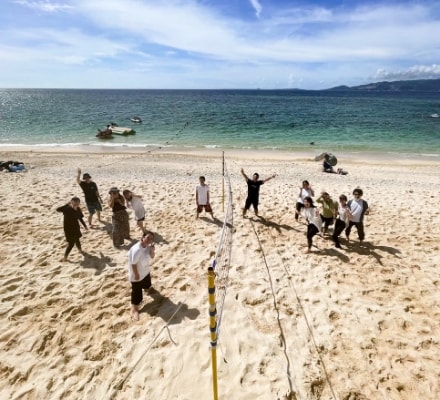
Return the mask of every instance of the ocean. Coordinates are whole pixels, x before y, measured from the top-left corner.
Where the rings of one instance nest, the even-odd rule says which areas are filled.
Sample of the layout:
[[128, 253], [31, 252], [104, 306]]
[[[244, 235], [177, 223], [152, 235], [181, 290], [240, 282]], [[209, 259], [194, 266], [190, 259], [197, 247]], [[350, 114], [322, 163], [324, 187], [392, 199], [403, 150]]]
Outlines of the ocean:
[[[239, 149], [255, 149], [293, 151], [309, 150], [312, 145], [315, 151], [342, 152], [362, 152], [412, 154], [429, 157], [440, 157], [440, 93], [394, 93], [273, 90], [98, 90], [48, 89], [0, 89], [0, 142], [3, 149], [14, 146], [80, 146], [143, 147], [147, 146], [172, 147]], [[97, 130], [112, 122], [120, 126], [134, 128], [137, 134], [130, 136], [118, 136], [105, 141], [96, 137]], [[129, 120], [134, 116], [140, 116], [143, 122], [137, 125]]]

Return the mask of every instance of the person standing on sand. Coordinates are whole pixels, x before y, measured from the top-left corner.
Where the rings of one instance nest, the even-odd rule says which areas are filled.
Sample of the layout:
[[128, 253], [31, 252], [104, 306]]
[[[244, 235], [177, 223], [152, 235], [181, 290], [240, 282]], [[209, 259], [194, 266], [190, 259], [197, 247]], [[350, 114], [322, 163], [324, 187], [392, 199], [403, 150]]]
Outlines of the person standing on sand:
[[196, 213], [196, 218], [199, 218], [200, 213], [205, 209], [206, 212], [211, 214], [212, 218], [214, 219], [213, 212], [210, 203], [210, 197], [209, 186], [205, 182], [205, 177], [200, 175], [199, 180], [200, 184], [196, 186], [196, 204], [197, 208]]
[[343, 231], [345, 229], [349, 226], [349, 222], [351, 217], [351, 213], [349, 208], [347, 204], [347, 197], [343, 194], [339, 196], [338, 215], [335, 221], [335, 225], [332, 237], [336, 248], [342, 248], [339, 240], [339, 236]]
[[264, 180], [259, 180], [259, 174], [254, 172], [252, 180], [248, 178], [243, 169], [241, 169], [241, 173], [245, 179], [248, 187], [248, 193], [243, 210], [243, 217], [245, 217], [247, 212], [252, 204], [256, 216], [258, 216], [259, 192], [261, 184], [262, 185], [271, 179], [275, 178], [276, 175], [274, 174]]
[[142, 196], [134, 194], [131, 190], [123, 190], [123, 195], [126, 201], [126, 205], [134, 210], [135, 218], [137, 225], [142, 232], [146, 231], [145, 230], [144, 226], [145, 216], [145, 208], [142, 201]]
[[125, 199], [120, 193], [119, 189], [113, 186], [109, 191], [109, 199], [108, 204], [113, 211], [112, 218], [112, 238], [114, 247], [117, 248], [124, 244], [124, 239], [130, 239], [130, 234], [129, 219], [125, 204]]
[[349, 201], [347, 204], [351, 214], [351, 218], [349, 222], [348, 227], [344, 230], [348, 241], [353, 226], [356, 226], [360, 242], [364, 241], [365, 235], [363, 222], [364, 216], [369, 214], [370, 210], [367, 202], [361, 198], [363, 196], [363, 192], [361, 188], [356, 188], [353, 192], [354, 199]]
[[143, 299], [143, 290], [149, 290], [151, 287], [150, 260], [155, 257], [155, 253], [154, 234], [149, 231], [145, 231], [142, 236], [139, 242], [132, 246], [128, 252], [128, 275], [131, 286], [131, 311], [134, 319], [139, 321], [139, 307]]
[[68, 243], [67, 247], [65, 251], [63, 261], [67, 261], [68, 257], [75, 244], [82, 255], [83, 253], [80, 240], [82, 236], [79, 221], [87, 231], [88, 229], [85, 223], [83, 218], [83, 214], [79, 206], [80, 204], [80, 199], [77, 197], [73, 197], [69, 203], [56, 209], [57, 212], [62, 212], [64, 216], [63, 226], [66, 240]]
[[304, 199], [308, 196], [310, 197], [314, 197], [314, 192], [310, 184], [307, 180], [303, 180], [305, 181], [302, 181], [302, 186], [300, 187], [299, 196], [296, 203], [295, 210], [295, 220], [298, 220], [301, 210], [304, 206], [304, 202], [303, 204]]
[[83, 174], [83, 180], [80, 179], [81, 171], [78, 167], [77, 182], [83, 191], [85, 198], [86, 205], [89, 212], [88, 222], [90, 227], [92, 227], [92, 220], [93, 216], [96, 212], [98, 220], [101, 221], [101, 217], [102, 205], [103, 202], [99, 193], [98, 188], [96, 183], [92, 181], [90, 174], [86, 173]]
[[309, 196], [304, 198], [303, 203], [304, 207], [301, 210], [301, 215], [306, 219], [307, 223], [307, 234], [306, 232], [307, 240], [307, 249], [306, 253], [310, 253], [313, 244], [312, 240], [314, 236], [320, 232], [322, 224], [322, 220], [320, 215], [319, 210], [313, 203], [313, 199]]
[[337, 214], [338, 209], [338, 205], [330, 196], [327, 192], [323, 191], [320, 197], [315, 201], [321, 204], [322, 210], [320, 215], [323, 223], [322, 231], [325, 235], [328, 231], [328, 227], [332, 225]]

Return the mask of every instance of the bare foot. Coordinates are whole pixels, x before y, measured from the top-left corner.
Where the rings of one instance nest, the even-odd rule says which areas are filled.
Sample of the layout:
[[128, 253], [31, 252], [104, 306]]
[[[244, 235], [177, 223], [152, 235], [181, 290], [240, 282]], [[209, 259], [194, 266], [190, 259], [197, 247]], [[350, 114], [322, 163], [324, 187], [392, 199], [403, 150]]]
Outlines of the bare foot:
[[64, 258], [60, 261], [64, 262], [67, 262], [69, 260], [65, 257], [62, 257]]
[[139, 321], [140, 317], [139, 315], [139, 311], [137, 310], [132, 310], [132, 316], [133, 320], [138, 321]]
[[310, 254], [311, 253], [311, 249], [308, 248], [305, 252], [305, 254]]

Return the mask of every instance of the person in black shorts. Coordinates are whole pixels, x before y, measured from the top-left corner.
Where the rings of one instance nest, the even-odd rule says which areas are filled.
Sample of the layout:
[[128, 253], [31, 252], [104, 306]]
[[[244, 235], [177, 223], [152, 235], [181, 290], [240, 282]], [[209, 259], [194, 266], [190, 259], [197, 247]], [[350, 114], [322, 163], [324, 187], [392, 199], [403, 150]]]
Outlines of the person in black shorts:
[[101, 221], [102, 201], [101, 197], [99, 193], [98, 188], [96, 183], [92, 181], [90, 174], [86, 173], [83, 174], [83, 180], [80, 179], [81, 171], [78, 167], [77, 181], [84, 193], [86, 205], [89, 212], [88, 222], [90, 227], [92, 227], [92, 220], [93, 216], [96, 212], [98, 220]]
[[269, 177], [264, 180], [259, 180], [259, 174], [254, 172], [252, 180], [248, 178], [243, 169], [240, 170], [247, 183], [248, 189], [248, 193], [243, 210], [243, 218], [252, 204], [256, 216], [258, 216], [259, 193], [260, 187], [263, 184], [276, 176], [275, 174]]

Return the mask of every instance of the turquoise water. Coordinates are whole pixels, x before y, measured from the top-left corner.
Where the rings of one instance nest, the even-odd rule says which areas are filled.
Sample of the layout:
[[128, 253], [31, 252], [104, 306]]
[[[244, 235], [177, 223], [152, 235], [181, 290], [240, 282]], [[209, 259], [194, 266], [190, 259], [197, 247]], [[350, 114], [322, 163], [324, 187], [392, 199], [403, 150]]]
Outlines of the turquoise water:
[[[315, 148], [330, 151], [363, 151], [420, 154], [440, 156], [440, 119], [431, 116], [440, 113], [440, 95], [431, 93], [365, 93], [316, 91], [214, 90], [110, 90], [1, 89], [0, 94], [0, 142], [3, 148], [16, 145], [49, 146], [85, 145], [96, 146], [165, 146], [202, 148], [299, 150], [310, 149], [310, 143], [314, 141]], [[95, 137], [98, 128], [103, 128], [110, 122], [136, 129], [136, 135], [125, 137], [117, 136], [110, 141], [103, 142]], [[141, 116], [143, 124], [135, 124], [130, 121], [130, 116]]]

